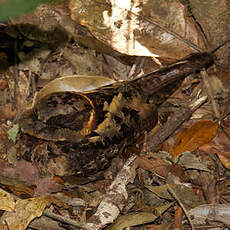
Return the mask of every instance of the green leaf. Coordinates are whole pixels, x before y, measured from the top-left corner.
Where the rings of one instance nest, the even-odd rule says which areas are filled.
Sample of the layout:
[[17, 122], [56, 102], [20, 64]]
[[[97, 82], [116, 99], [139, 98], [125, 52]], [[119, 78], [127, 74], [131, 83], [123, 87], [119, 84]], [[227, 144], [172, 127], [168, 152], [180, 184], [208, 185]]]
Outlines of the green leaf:
[[19, 130], [19, 124], [15, 124], [9, 131], [8, 129], [7, 135], [8, 133], [8, 138], [12, 140], [13, 140], [14, 144], [16, 142], [16, 138]]
[[33, 10], [38, 6], [41, 4], [48, 2], [55, 2], [58, 0], [0, 0], [0, 21], [6, 21], [10, 18], [19, 16]]

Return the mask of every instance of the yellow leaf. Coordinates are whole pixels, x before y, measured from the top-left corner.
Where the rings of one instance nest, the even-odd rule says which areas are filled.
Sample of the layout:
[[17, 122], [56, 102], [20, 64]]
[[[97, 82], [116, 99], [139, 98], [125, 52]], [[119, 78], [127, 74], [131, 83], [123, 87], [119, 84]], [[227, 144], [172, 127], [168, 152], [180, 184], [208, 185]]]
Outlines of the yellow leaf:
[[14, 198], [10, 195], [11, 194], [1, 189], [0, 190], [0, 210], [13, 211], [15, 208], [15, 203]]
[[14, 212], [6, 212], [1, 216], [0, 223], [0, 229], [21, 230], [25, 230], [30, 222], [35, 218], [41, 216], [43, 212], [46, 207], [51, 205], [51, 203], [56, 203], [54, 204], [60, 205], [60, 201], [54, 197], [48, 195], [46, 195], [38, 197], [21, 200], [17, 200], [15, 210]]

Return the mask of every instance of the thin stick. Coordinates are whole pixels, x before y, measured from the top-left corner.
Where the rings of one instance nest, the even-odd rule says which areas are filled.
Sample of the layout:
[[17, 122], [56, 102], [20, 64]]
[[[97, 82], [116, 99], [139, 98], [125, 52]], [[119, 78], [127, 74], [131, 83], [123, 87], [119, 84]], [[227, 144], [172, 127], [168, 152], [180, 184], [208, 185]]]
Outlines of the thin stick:
[[214, 53], [223, 46], [227, 43], [230, 42], [230, 38], [228, 37], [227, 39], [222, 42], [217, 46], [213, 48], [213, 49], [208, 52], [210, 53]]
[[189, 119], [196, 110], [197, 109], [206, 102], [208, 97], [207, 96], [203, 96], [196, 101], [191, 103], [188, 107], [183, 108], [175, 112], [171, 119], [164, 124], [158, 131], [153, 134], [149, 134], [147, 138], [147, 142], [146, 151], [149, 152], [156, 151], [158, 146], [162, 143], [180, 127], [183, 123], [184, 122]]
[[192, 230], [195, 230], [195, 228], [189, 215], [186, 209], [183, 204], [180, 200], [176, 193], [174, 191], [169, 184], [166, 184], [168, 192], [172, 195], [172, 196], [178, 203], [182, 209], [186, 217], [187, 218]]
[[105, 54], [102, 54], [103, 60], [104, 60], [104, 64], [106, 65], [105, 71], [109, 74], [110, 78], [115, 79], [113, 80], [118, 81], [119, 80], [115, 72], [110, 66], [106, 57]]
[[55, 220], [59, 221], [60, 222], [68, 224], [78, 228], [84, 229], [88, 229], [87, 228], [84, 223], [79, 222], [71, 219], [69, 218], [64, 217], [53, 213], [47, 209], [45, 211], [44, 209], [43, 215]]
[[204, 84], [205, 92], [206, 92], [209, 99], [211, 103], [213, 111], [215, 115], [215, 117], [219, 119], [220, 118], [220, 114], [217, 103], [216, 102], [213, 94], [214, 94], [211, 86], [207, 72], [204, 68], [200, 73]]

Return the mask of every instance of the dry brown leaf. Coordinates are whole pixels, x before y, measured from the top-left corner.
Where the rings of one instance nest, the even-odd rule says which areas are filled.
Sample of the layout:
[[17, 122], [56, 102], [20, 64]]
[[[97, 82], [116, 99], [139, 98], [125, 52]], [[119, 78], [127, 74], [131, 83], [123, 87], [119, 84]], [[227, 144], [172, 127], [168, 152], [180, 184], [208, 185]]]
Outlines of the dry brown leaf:
[[0, 229], [5, 230], [9, 230], [7, 229], [14, 230], [25, 230], [29, 224], [34, 218], [42, 216], [41, 215], [45, 208], [53, 203], [60, 205], [60, 201], [54, 197], [50, 196], [39, 196], [41, 197], [29, 198], [31, 199], [18, 200], [16, 203], [15, 211], [13, 212], [6, 212], [1, 216], [0, 221]]
[[209, 143], [204, 145], [200, 147], [199, 146], [199, 150], [206, 152], [212, 153], [215, 154], [219, 151], [220, 147], [220, 146], [212, 141], [210, 142]]
[[1, 79], [0, 82], [0, 90], [4, 90], [7, 86], [8, 84], [7, 80], [3, 79]]
[[[229, 155], [230, 147], [230, 141], [229, 139], [223, 131], [219, 131], [213, 141], [200, 147], [199, 149], [203, 151], [215, 154], [217, 154], [220, 160], [224, 166], [228, 169], [230, 169], [230, 153]], [[225, 131], [226, 133], [226, 130]]]
[[1, 110], [0, 119], [9, 119], [7, 120], [13, 119], [16, 113], [16, 112], [15, 108], [14, 110], [11, 104], [10, 103], [0, 106], [0, 112]]
[[[170, 184], [171, 189], [172, 189], [177, 196], [178, 197], [180, 198], [181, 203], [183, 203], [184, 204], [186, 208], [192, 208], [196, 207], [196, 206], [204, 203], [205, 202], [203, 198], [194, 191], [193, 189], [182, 184]], [[169, 201], [171, 201], [175, 199], [172, 195], [168, 190], [168, 185], [153, 186], [147, 185], [145, 187], [148, 189], [160, 198]]]
[[203, 121], [199, 121], [186, 130], [179, 133], [174, 144], [173, 149], [173, 157], [177, 156], [183, 152], [187, 151], [191, 151], [191, 152], [203, 145], [211, 141], [216, 135], [218, 127], [218, 123], [217, 122], [213, 122], [209, 120], [205, 120]]
[[150, 224], [146, 225], [146, 230], [170, 230], [172, 228], [172, 224], [171, 223], [169, 224], [159, 224], [161, 225], [155, 224]]
[[175, 208], [174, 223], [176, 229], [182, 229], [182, 224], [183, 212], [181, 207], [177, 206]]
[[25, 193], [30, 196], [33, 196], [34, 193], [41, 195], [42, 194], [46, 194], [54, 192], [60, 191], [62, 187], [60, 183], [55, 182], [52, 177], [46, 176], [48, 177], [41, 177], [40, 173], [37, 167], [33, 164], [24, 160], [21, 160], [16, 163], [15, 167], [13, 167], [9, 164], [8, 164], [4, 161], [0, 161], [0, 168], [2, 169], [0, 173], [0, 183], [8, 186], [12, 186], [13, 190], [16, 191]]
[[138, 163], [139, 167], [145, 170], [148, 170], [161, 176], [165, 178], [166, 178], [170, 169], [169, 164], [165, 161], [159, 158], [158, 158], [152, 154], [148, 154], [147, 156], [142, 157], [138, 157]]

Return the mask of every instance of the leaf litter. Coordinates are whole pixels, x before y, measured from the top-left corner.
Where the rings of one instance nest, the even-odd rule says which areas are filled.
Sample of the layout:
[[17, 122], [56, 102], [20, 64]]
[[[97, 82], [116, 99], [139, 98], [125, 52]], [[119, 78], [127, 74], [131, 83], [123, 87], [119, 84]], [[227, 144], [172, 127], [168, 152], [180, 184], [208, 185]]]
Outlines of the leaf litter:
[[[119, 156], [112, 162], [112, 166], [100, 175], [84, 178], [72, 176], [55, 176], [58, 170], [65, 174], [65, 169], [56, 169], [66, 161], [48, 154], [49, 146], [41, 143], [37, 149], [39, 155], [30, 147], [37, 144], [34, 140], [23, 136], [17, 129], [17, 119], [25, 107], [26, 102], [31, 101], [35, 94], [48, 82], [58, 77], [76, 74], [107, 76], [116, 79], [125, 79], [132, 68], [136, 77], [141, 73], [147, 73], [198, 50], [205, 50], [219, 44], [227, 34], [229, 24], [225, 23], [230, 14], [223, 14], [222, 19], [215, 16], [225, 11], [230, 2], [224, 1], [220, 4], [216, 0], [209, 1], [210, 6], [203, 3], [201, 8], [195, 0], [190, 0], [191, 8], [190, 16], [186, 7], [179, 1], [150, 1], [141, 8], [140, 1], [136, 0], [132, 5], [124, 6], [118, 1], [107, 2], [77, 1], [70, 1], [69, 7], [64, 0], [57, 5], [42, 5], [33, 12], [13, 20], [12, 24], [1, 27], [1, 33], [9, 37], [8, 42], [15, 38], [19, 43], [18, 50], [14, 50], [11, 43], [0, 49], [0, 58], [2, 62], [0, 87], [1, 129], [0, 137], [1, 171], [0, 175], [1, 195], [1, 210], [5, 210], [0, 220], [2, 229], [29, 229], [35, 223], [34, 219], [46, 213], [44, 209], [52, 204], [52, 214], [47, 215], [46, 224], [40, 223], [40, 229], [50, 229], [48, 223], [54, 220], [59, 224], [56, 229], [79, 227], [93, 229], [101, 229], [110, 224], [110, 229], [122, 229], [126, 227], [133, 229], [148, 229], [173, 225], [177, 217], [174, 210], [183, 206], [187, 215], [196, 217], [192, 224], [206, 226], [206, 220], [212, 221], [212, 227], [228, 224], [229, 220], [225, 213], [229, 208], [222, 203], [229, 203], [228, 189], [230, 182], [228, 172], [230, 168], [229, 145], [229, 105], [228, 58], [227, 45], [217, 52], [218, 76], [213, 69], [209, 70], [211, 93], [221, 116], [218, 123], [214, 118], [213, 110], [209, 102], [194, 111], [191, 119], [178, 128], [175, 134], [170, 134], [169, 138], [155, 151], [145, 153], [145, 142], [141, 152], [139, 146], [143, 145], [143, 140], [130, 150], [138, 152], [137, 161], [132, 158], [123, 166], [125, 160]], [[188, 104], [190, 100], [206, 94], [206, 89], [199, 82], [192, 86], [189, 81], [186, 85], [186, 93], [182, 92], [183, 85], [168, 101], [175, 112]], [[69, 199], [62, 199], [65, 203], [60, 203], [54, 194], [62, 190]], [[12, 55], [17, 55], [22, 62], [15, 66]], [[206, 41], [195, 21], [199, 23], [206, 35]], [[185, 217], [180, 226], [187, 227], [188, 223]], [[174, 192], [176, 198], [168, 191], [167, 183]], [[222, 26], [214, 27], [217, 23], [216, 18], [222, 22]], [[34, 26], [16, 26], [29, 22]], [[26, 161], [28, 155], [32, 155], [33, 162]], [[36, 225], [39, 230], [39, 217], [36, 221]], [[202, 221], [196, 222], [198, 214]], [[208, 13], [208, 17], [202, 17], [203, 13]], [[140, 56], [142, 62], [138, 61], [136, 56]], [[216, 216], [209, 216], [215, 210]], [[56, 30], [58, 36], [52, 37]], [[36, 157], [40, 157], [40, 161], [36, 161]], [[172, 113], [166, 119], [170, 120]]]

